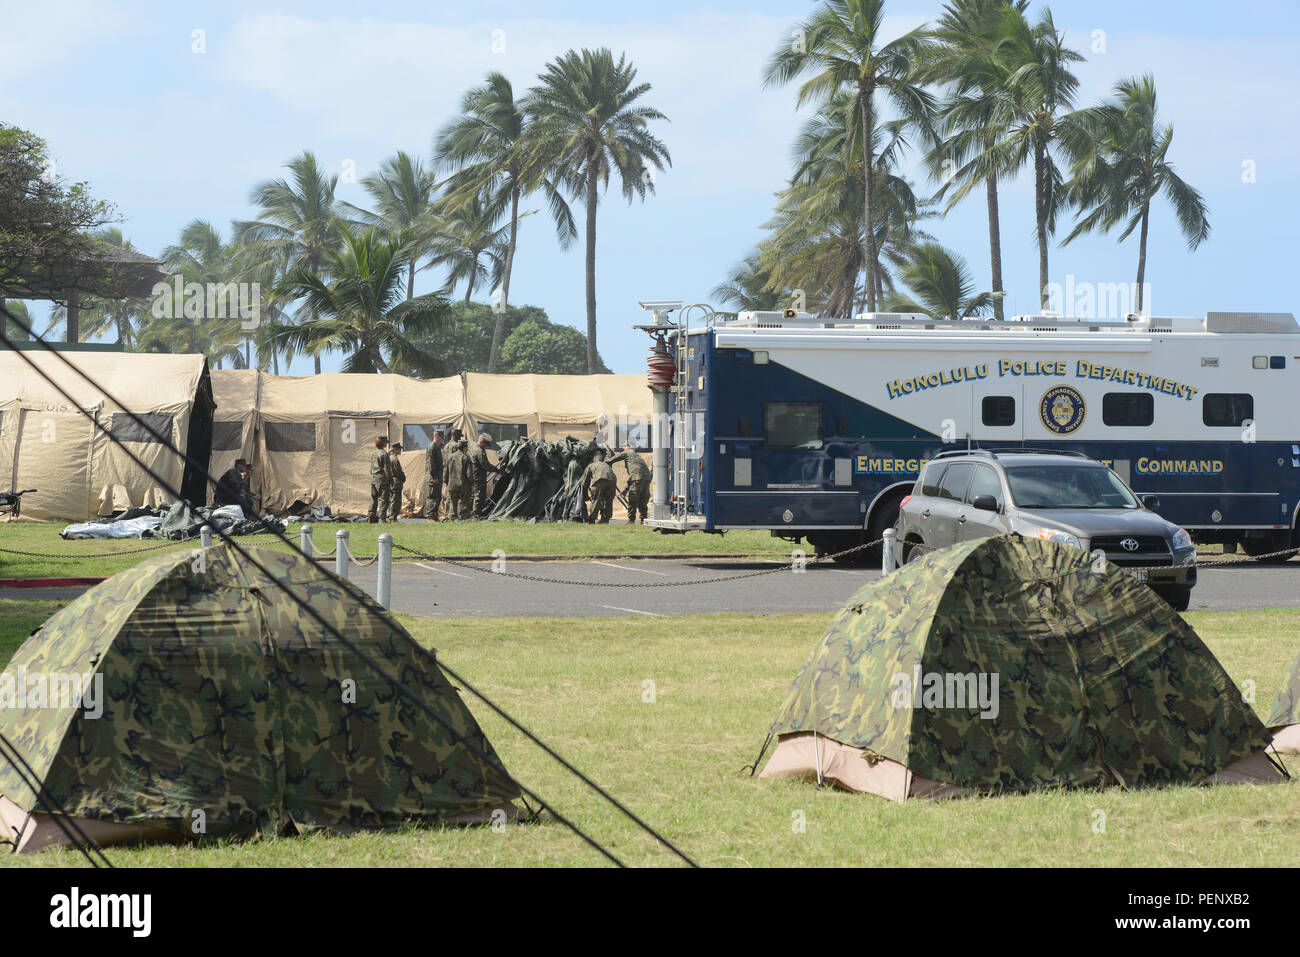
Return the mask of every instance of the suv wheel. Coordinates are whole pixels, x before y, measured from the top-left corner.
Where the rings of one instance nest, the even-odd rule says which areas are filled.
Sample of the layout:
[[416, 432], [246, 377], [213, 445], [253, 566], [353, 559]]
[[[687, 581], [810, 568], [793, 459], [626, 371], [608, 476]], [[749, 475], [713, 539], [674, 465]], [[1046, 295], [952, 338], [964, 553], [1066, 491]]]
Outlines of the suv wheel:
[[903, 551], [903, 564], [906, 565], [918, 560], [923, 557], [927, 550], [923, 542], [916, 540], [911, 540], [905, 543]]

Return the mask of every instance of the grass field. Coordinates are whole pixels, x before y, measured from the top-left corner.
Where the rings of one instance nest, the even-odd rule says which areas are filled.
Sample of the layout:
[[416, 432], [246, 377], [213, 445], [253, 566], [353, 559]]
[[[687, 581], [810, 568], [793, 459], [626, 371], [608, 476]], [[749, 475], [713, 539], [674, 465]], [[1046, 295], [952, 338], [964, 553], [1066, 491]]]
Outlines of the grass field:
[[[652, 619], [473, 619], [454, 622], [402, 619], [418, 638], [692, 856], [698, 863], [713, 866], [926, 865], [963, 866], [1295, 866], [1300, 864], [1300, 806], [1295, 785], [1183, 787], [1154, 791], [1054, 791], [1024, 795], [899, 804], [799, 783], [758, 781], [740, 770], [753, 760], [792, 677], [831, 616], [827, 615], [717, 616]], [[454, 830], [431, 829], [353, 838], [307, 837], [210, 846], [108, 850], [118, 866], [598, 865], [603, 859], [557, 822], [536, 825]], [[630, 865], [671, 865], [675, 859], [471, 697], [465, 697], [510, 770]], [[1258, 690], [1256, 709], [1265, 714], [1299, 643], [1300, 611], [1187, 614], [1239, 685], [1251, 681]], [[0, 601], [0, 659], [6, 661], [23, 636], [57, 604]], [[79, 863], [74, 855], [58, 852], [20, 857], [0, 854], [0, 863], [15, 866]]]
[[[388, 531], [396, 543], [425, 553], [445, 555], [487, 555], [500, 548], [509, 556], [551, 554], [576, 558], [621, 557], [631, 554], [700, 554], [789, 555], [792, 546], [761, 531], [735, 531], [721, 534], [664, 535], [643, 526], [564, 524], [476, 521], [433, 525], [421, 522], [370, 525], [363, 523], [325, 523], [314, 526], [313, 537], [319, 552], [334, 549], [336, 531], [346, 528], [354, 555], [374, 555], [379, 534]], [[59, 537], [63, 523], [0, 523], [0, 578], [109, 576], [167, 548], [193, 550], [197, 542], [178, 542], [146, 553], [139, 550], [164, 543], [150, 540], [65, 540]], [[292, 524], [286, 534], [296, 543], [301, 529]], [[249, 543], [263, 543], [269, 536], [249, 536]], [[15, 551], [41, 553], [36, 557], [11, 554]]]

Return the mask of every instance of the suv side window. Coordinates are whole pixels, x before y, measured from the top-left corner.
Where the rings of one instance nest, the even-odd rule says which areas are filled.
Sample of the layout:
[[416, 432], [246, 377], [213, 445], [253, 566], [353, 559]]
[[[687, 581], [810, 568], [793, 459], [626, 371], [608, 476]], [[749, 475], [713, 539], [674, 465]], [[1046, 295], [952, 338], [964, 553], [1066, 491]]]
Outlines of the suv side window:
[[993, 468], [981, 465], [976, 467], [965, 501], [969, 504], [976, 498], [983, 495], [991, 496], [997, 501], [999, 508], [1002, 506], [1003, 494], [1001, 483], [997, 474]]
[[963, 501], [974, 467], [971, 463], [955, 463], [950, 465], [943, 478], [939, 488], [938, 495], [939, 499]]
[[933, 497], [938, 495], [940, 481], [947, 463], [939, 462], [931, 462], [926, 467], [920, 482], [920, 494], [926, 496]]

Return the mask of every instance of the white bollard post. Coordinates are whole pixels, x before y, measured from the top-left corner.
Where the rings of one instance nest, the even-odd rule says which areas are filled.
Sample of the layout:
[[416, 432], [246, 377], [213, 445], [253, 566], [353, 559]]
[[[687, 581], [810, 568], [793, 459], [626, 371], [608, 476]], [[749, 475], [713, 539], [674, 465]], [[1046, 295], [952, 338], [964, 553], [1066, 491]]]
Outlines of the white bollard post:
[[205, 524], [200, 529], [200, 534], [201, 546], [206, 549], [212, 546], [212, 532], [211, 527]]
[[391, 606], [391, 572], [393, 537], [388, 533], [381, 533], [378, 538], [377, 600], [382, 607], [388, 610]]
[[303, 555], [309, 559], [313, 558], [314, 553], [312, 536], [313, 532], [313, 526], [309, 524], [304, 524], [300, 529], [300, 549]]
[[888, 527], [883, 534], [882, 557], [882, 574], [889, 575], [896, 567], [896, 530]]
[[335, 570], [337, 575], [344, 579], [348, 579], [349, 561], [349, 531], [341, 528], [336, 534]]

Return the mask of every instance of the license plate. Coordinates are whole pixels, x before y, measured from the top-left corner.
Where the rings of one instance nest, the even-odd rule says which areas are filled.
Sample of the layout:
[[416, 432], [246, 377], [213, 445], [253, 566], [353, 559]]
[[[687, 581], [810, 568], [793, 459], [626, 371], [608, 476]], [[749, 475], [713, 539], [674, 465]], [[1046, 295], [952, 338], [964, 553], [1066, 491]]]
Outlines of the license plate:
[[1128, 574], [1141, 582], [1147, 582], [1149, 577], [1148, 571], [1144, 569], [1128, 570]]

